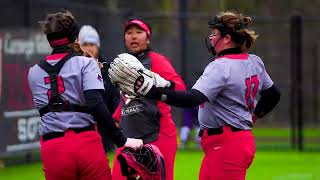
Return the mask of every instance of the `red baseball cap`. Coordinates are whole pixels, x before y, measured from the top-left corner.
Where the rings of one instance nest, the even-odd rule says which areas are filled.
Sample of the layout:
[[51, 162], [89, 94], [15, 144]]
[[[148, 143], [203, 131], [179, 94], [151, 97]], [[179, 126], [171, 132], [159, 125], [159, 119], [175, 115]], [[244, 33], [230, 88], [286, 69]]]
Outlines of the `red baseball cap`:
[[129, 20], [125, 25], [125, 31], [128, 31], [126, 30], [130, 27], [128, 26], [135, 25], [137, 26], [146, 32], [149, 37], [151, 36], [151, 27], [146, 23], [140, 19], [131, 19], [133, 20]]

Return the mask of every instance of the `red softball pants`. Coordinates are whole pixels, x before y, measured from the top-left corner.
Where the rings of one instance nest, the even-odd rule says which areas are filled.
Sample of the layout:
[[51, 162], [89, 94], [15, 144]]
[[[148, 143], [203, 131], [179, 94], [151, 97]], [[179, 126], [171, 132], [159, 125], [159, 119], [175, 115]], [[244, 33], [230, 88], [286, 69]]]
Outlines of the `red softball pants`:
[[204, 151], [204, 157], [202, 161], [199, 177], [200, 180], [245, 180], [247, 170], [250, 166], [254, 158], [255, 152], [255, 145], [254, 138], [250, 130], [244, 131], [238, 131], [234, 132], [227, 126], [223, 128], [223, 133], [221, 134], [208, 136], [206, 129], [201, 138], [201, 144]]
[[43, 168], [45, 176], [47, 180], [93, 180], [91, 179], [100, 180], [111, 180], [111, 172], [106, 155], [104, 151], [102, 143], [101, 138], [97, 131], [87, 131], [79, 133], [75, 133], [72, 129], [65, 132], [64, 137], [55, 138], [50, 140], [44, 141], [41, 140], [41, 155], [43, 164]]
[[[174, 165], [175, 157], [177, 149], [177, 137], [175, 136], [170, 136], [170, 137], [165, 135], [159, 134], [159, 136], [157, 140], [153, 142], [149, 143], [158, 147], [162, 154], [164, 158], [166, 171], [166, 180], [173, 180], [174, 174]], [[116, 149], [116, 154], [114, 160], [112, 172], [112, 179], [115, 180], [126, 180], [126, 177], [122, 176], [120, 166], [120, 164], [116, 157], [120, 154], [121, 148]]]

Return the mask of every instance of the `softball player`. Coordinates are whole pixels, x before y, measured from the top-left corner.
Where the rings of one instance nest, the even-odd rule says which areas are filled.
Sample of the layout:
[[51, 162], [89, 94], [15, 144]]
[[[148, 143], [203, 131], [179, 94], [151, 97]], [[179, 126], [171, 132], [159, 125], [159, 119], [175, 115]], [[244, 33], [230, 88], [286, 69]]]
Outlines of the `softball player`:
[[[153, 85], [151, 89], [147, 88], [152, 81], [146, 75], [142, 74], [137, 78], [133, 87], [135, 92], [150, 98], [160, 100], [169, 104], [181, 107], [190, 107], [199, 106], [198, 116], [201, 129], [199, 133], [204, 154], [200, 171], [199, 180], [218, 180], [245, 179], [246, 172], [253, 160], [255, 152], [255, 143], [251, 130], [254, 124], [253, 120], [264, 116], [274, 108], [280, 99], [280, 93], [268, 74], [262, 61], [258, 56], [247, 53], [253, 45], [257, 37], [254, 31], [247, 28], [252, 18], [233, 12], [223, 12], [208, 22], [211, 33], [208, 39], [211, 45], [210, 50], [217, 55], [214, 61], [208, 64], [204, 71], [190, 91], [174, 91], [169, 89], [159, 88]], [[261, 96], [257, 102], [256, 99], [258, 92]]]
[[91, 58], [87, 58], [76, 52], [74, 47], [79, 47], [76, 43], [76, 39], [79, 33], [79, 29], [72, 14], [68, 11], [64, 11], [53, 14], [48, 14], [45, 20], [41, 22], [42, 30], [46, 35], [49, 43], [53, 49], [52, 54], [48, 56], [37, 64], [30, 68], [29, 75], [29, 83], [33, 96], [33, 100], [35, 105], [39, 110], [41, 118], [40, 125], [41, 147], [41, 153], [45, 175], [47, 180], [106, 179], [111, 179], [111, 175], [110, 168], [101, 143], [101, 138], [97, 132], [93, 118], [103, 126], [106, 134], [108, 134], [118, 147], [125, 146], [136, 149], [142, 147], [142, 140], [137, 139], [127, 138], [123, 135], [111, 120], [111, 116], [106, 106], [103, 102], [101, 93], [104, 89], [101, 74], [96, 62]]
[[[166, 180], [172, 180], [174, 176], [174, 164], [177, 147], [177, 134], [175, 125], [171, 113], [171, 107], [165, 103], [148, 99], [141, 97], [130, 97], [122, 96], [122, 102], [114, 116], [120, 123], [120, 126], [124, 134], [130, 137], [141, 138], [145, 144], [149, 143], [157, 146], [160, 150], [164, 157], [166, 172]], [[124, 38], [126, 47], [131, 54], [138, 58], [144, 67], [159, 75], [172, 83], [171, 89], [178, 90], [185, 90], [185, 85], [183, 81], [172, 66], [170, 61], [165, 57], [151, 50], [149, 46], [151, 38], [151, 30], [150, 26], [140, 19], [131, 19], [125, 25]], [[126, 178], [121, 175], [119, 161], [115, 158], [112, 174], [113, 179], [120, 180]], [[117, 150], [116, 156], [119, 154], [120, 150]]]

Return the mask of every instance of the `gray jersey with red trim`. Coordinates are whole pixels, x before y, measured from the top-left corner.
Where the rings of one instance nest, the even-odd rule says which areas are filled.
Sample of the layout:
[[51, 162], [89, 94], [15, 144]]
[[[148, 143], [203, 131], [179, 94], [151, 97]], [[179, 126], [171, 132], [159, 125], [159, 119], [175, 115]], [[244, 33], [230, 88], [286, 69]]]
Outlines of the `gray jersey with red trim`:
[[204, 72], [194, 85], [193, 88], [203, 93], [209, 100], [200, 106], [198, 116], [201, 128], [216, 128], [228, 124], [241, 129], [251, 129], [252, 123], [252, 113], [256, 104], [256, 98], [260, 91], [269, 88], [273, 85], [273, 82], [268, 74], [262, 61], [258, 56], [250, 54], [232, 54], [217, 58], [216, 60], [207, 65]]
[[[58, 84], [58, 90], [64, 99], [70, 103], [80, 105], [86, 105], [83, 91], [94, 89], [104, 89], [103, 82], [100, 70], [95, 60], [82, 56], [74, 56], [67, 61], [63, 66], [57, 78]], [[77, 112], [50, 112], [41, 117], [40, 128], [40, 135], [42, 135], [51, 132], [61, 132], [66, 130], [69, 128], [79, 128], [87, 126], [95, 122], [90, 114]], [[34, 104], [39, 109], [47, 105], [48, 103], [48, 93], [50, 93], [50, 86], [49, 75], [41, 68], [37, 65], [30, 68], [28, 77], [29, 81], [29, 85], [32, 92]], [[55, 64], [67, 54], [56, 54], [54, 55], [47, 56], [46, 60], [52, 65]]]

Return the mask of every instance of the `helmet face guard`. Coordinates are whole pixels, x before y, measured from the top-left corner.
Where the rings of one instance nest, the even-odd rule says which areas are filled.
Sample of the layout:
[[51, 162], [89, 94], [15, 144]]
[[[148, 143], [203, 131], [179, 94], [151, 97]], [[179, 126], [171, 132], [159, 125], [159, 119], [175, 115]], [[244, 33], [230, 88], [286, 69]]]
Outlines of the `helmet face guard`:
[[208, 36], [205, 38], [205, 43], [208, 50], [213, 56], [216, 56], [216, 52], [214, 47], [211, 42]]
[[[221, 17], [217, 16], [216, 16], [208, 22], [208, 26], [210, 29], [214, 29], [214, 28], [218, 29], [221, 35], [221, 37], [225, 36], [228, 34], [229, 34], [234, 42], [238, 44], [242, 44], [245, 42], [245, 38], [241, 36], [237, 33], [235, 32], [241, 29], [247, 28], [247, 27], [242, 21], [236, 26], [232, 28], [233, 27], [228, 27], [221, 19]], [[214, 55], [216, 55], [216, 52], [214, 48], [214, 45], [212, 45], [210, 40], [209, 37], [206, 37], [206, 45], [208, 50]]]
[[127, 177], [127, 179], [153, 180], [165, 180], [165, 169], [163, 157], [159, 149], [155, 146], [150, 144], [145, 144], [141, 149], [137, 150], [136, 151], [130, 148], [123, 148], [120, 154], [117, 158], [119, 160], [121, 168], [122, 175]]

